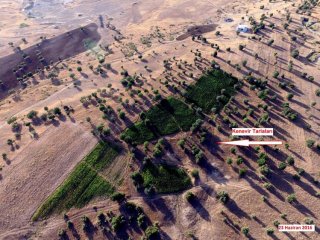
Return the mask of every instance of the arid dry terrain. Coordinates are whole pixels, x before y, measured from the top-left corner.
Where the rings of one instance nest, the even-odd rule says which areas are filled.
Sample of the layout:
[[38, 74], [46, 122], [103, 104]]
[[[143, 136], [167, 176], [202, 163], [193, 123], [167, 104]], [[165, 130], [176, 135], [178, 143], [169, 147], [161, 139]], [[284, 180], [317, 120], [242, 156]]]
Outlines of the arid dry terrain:
[[[201, 0], [197, 1], [183, 0], [68, 0], [0, 0], [0, 239], [200, 239], [319, 239], [320, 195], [320, 2], [313, 0], [286, 1], [282, 0]], [[232, 128], [274, 128], [274, 137], [236, 137], [231, 135]], [[245, 139], [254, 140], [280, 140], [283, 145], [244, 146], [218, 145], [218, 142]], [[279, 224], [295, 224], [316, 225], [313, 232], [279, 232]], [[241, 25], [247, 27], [237, 31]]]

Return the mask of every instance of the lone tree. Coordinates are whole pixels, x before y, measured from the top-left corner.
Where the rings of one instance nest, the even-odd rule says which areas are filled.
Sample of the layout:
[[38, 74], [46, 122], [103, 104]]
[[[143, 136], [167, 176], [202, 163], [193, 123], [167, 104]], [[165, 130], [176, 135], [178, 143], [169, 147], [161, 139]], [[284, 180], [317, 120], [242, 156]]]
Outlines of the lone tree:
[[271, 46], [274, 42], [274, 40], [272, 39], [270, 40], [269, 40], [267, 44], [269, 45], [267, 46]]
[[32, 110], [27, 114], [27, 118], [32, 119], [36, 118], [38, 113], [36, 111]]
[[230, 199], [230, 198], [227, 192], [223, 191], [221, 191], [217, 194], [216, 198], [220, 200], [219, 201], [223, 203], [224, 204], [226, 204]]
[[247, 227], [243, 227], [242, 226], [241, 231], [245, 236], [248, 236], [249, 232], [249, 228]]
[[247, 65], [247, 60], [243, 60], [242, 63], [243, 67], [246, 67]]
[[239, 50], [241, 50], [242, 51], [245, 47], [245, 45], [240, 44], [239, 46]]
[[296, 196], [294, 193], [289, 195], [288, 194], [287, 199], [288, 203], [292, 204], [293, 203], [297, 201]]
[[292, 50], [291, 55], [293, 58], [298, 58], [299, 56], [299, 51], [297, 49], [293, 49], [295, 50]]
[[287, 157], [286, 162], [287, 160], [288, 165], [293, 166], [295, 163], [294, 158], [292, 156], [288, 156], [290, 157]]
[[315, 142], [314, 140], [310, 139], [309, 138], [306, 142], [306, 144], [308, 148], [312, 148], [314, 146]]
[[61, 111], [59, 107], [56, 107], [53, 109], [53, 113], [56, 115], [61, 115]]
[[186, 196], [185, 197], [188, 202], [190, 202], [194, 200], [195, 199], [195, 195], [191, 192], [187, 192]]
[[145, 233], [147, 240], [156, 239], [159, 237], [160, 232], [159, 228], [155, 225], [147, 227], [146, 231], [145, 232]]

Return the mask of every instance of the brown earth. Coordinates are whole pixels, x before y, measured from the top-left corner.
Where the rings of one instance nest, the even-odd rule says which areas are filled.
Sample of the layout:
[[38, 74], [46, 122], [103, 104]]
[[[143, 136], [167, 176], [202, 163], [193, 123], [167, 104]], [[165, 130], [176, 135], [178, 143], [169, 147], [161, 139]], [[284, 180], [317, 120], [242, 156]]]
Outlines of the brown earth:
[[[29, 47], [25, 49], [17, 49], [13, 46], [15, 53], [4, 57], [0, 59], [0, 66], [7, 66], [0, 69], [0, 78], [3, 83], [2, 90], [0, 93], [0, 99], [4, 97], [9, 90], [18, 86], [19, 82], [16, 78], [21, 78], [29, 73], [36, 74], [36, 71], [42, 71], [45, 67], [75, 56], [88, 50], [88, 48], [85, 44], [85, 39], [93, 44], [97, 44], [100, 39], [100, 36], [97, 31], [98, 26], [93, 23], [89, 24], [89, 25], [73, 30], [50, 39], [46, 39], [41, 42]], [[38, 62], [40, 61], [39, 57], [43, 57], [43, 62]], [[22, 63], [25, 66], [19, 67]], [[26, 82], [25, 78], [22, 82]], [[15, 74], [12, 70], [15, 69]], [[29, 57], [27, 59], [23, 56]]]
[[192, 36], [199, 36], [206, 33], [214, 31], [216, 27], [216, 25], [212, 24], [208, 24], [210, 25], [193, 26], [188, 28], [186, 33], [179, 36], [175, 39], [179, 41], [184, 40], [189, 37]]

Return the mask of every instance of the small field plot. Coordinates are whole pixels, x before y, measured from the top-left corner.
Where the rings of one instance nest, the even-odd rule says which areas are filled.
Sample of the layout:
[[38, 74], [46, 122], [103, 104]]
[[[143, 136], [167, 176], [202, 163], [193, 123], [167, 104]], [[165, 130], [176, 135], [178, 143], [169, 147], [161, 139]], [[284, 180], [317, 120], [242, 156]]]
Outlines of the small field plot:
[[184, 131], [188, 131], [192, 125], [197, 119], [197, 116], [196, 116], [194, 111], [181, 101], [172, 97], [170, 97], [169, 99], [168, 97], [169, 107], [173, 110], [171, 110], [174, 116], [175, 121], [179, 124], [180, 128]]
[[115, 186], [121, 185], [122, 182], [128, 172], [128, 165], [130, 161], [131, 156], [129, 154], [125, 153], [122, 153], [116, 157], [108, 167], [104, 169], [101, 173], [105, 178]]
[[130, 141], [135, 144], [142, 144], [143, 142], [152, 140], [159, 136], [163, 136], [171, 134], [178, 132], [182, 130], [185, 131], [189, 130], [192, 125], [197, 119], [195, 114], [193, 110], [181, 100], [171, 97], [162, 100], [159, 104], [152, 107], [146, 112], [144, 121], [139, 121], [124, 131], [122, 138], [127, 141]]
[[146, 118], [149, 123], [148, 124], [149, 128], [150, 128], [158, 135], [163, 136], [161, 135], [166, 135], [177, 132], [180, 130], [178, 123], [175, 120], [173, 116], [174, 113], [171, 106], [169, 102], [165, 99], [155, 106], [151, 107], [149, 111], [146, 114]]
[[154, 133], [147, 127], [144, 121], [139, 121], [133, 125], [125, 130], [121, 135], [121, 138], [127, 142], [130, 142], [136, 144], [141, 144], [145, 142], [145, 141], [149, 141], [155, 139], [156, 137]]
[[112, 146], [106, 143], [102, 142], [101, 142], [97, 144], [97, 145], [87, 156], [84, 160], [89, 165], [97, 171], [100, 171], [108, 167], [119, 153], [120, 151], [117, 146]]
[[141, 173], [143, 179], [143, 183], [144, 187], [154, 186], [157, 193], [172, 193], [182, 191], [189, 188], [191, 185], [191, 180], [187, 173], [186, 173], [184, 169], [178, 167], [166, 165], [164, 164], [156, 165], [152, 163], [147, 163], [144, 167]]
[[186, 97], [187, 101], [194, 103], [198, 106], [202, 108], [206, 112], [210, 112], [214, 107], [218, 111], [227, 103], [231, 96], [235, 94], [234, 86], [238, 81], [236, 78], [221, 70], [214, 69], [208, 74], [201, 77], [195, 84], [188, 87], [185, 97]]
[[67, 178], [46, 200], [35, 213], [32, 220], [36, 220], [44, 218], [54, 213], [60, 213], [73, 207], [81, 208], [94, 198], [100, 196], [110, 196], [115, 190], [114, 186], [104, 178], [104, 177], [100, 172], [109, 166], [119, 153], [120, 151], [118, 148], [104, 142], [99, 142], [89, 155], [87, 155], [75, 168]]

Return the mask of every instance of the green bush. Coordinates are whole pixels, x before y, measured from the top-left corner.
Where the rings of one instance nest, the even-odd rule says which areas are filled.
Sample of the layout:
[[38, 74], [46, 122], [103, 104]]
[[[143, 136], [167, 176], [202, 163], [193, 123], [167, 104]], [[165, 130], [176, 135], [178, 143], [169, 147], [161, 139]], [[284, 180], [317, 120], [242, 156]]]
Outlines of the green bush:
[[297, 58], [299, 55], [299, 51], [296, 49], [295, 49], [291, 51], [291, 55], [293, 58]]
[[269, 175], [271, 171], [269, 167], [267, 166], [269, 165], [264, 165], [259, 168], [261, 174], [265, 176], [268, 176]]
[[281, 223], [277, 220], [276, 220], [273, 222], [274, 226], [278, 228], [278, 227], [280, 224]]
[[149, 226], [146, 230], [145, 232], [147, 240], [151, 240], [157, 238], [159, 236], [160, 232], [158, 227], [156, 226]]
[[247, 169], [245, 168], [240, 168], [239, 171], [239, 177], [244, 177], [246, 175]]
[[12, 117], [7, 120], [7, 124], [9, 124], [9, 125], [13, 123], [17, 120], [17, 117], [13, 116], [15, 117]]
[[146, 223], [146, 216], [142, 213], [138, 215], [137, 220], [138, 225], [140, 228], [144, 226]]
[[247, 227], [243, 227], [242, 226], [241, 231], [245, 236], [248, 236], [249, 232], [249, 228]]
[[312, 148], [314, 146], [315, 142], [314, 140], [310, 139], [309, 138], [306, 142], [306, 144], [308, 148]]
[[283, 170], [286, 168], [287, 164], [284, 162], [280, 162], [278, 166], [278, 169]]
[[270, 189], [272, 188], [272, 184], [267, 182], [263, 184], [264, 187], [269, 190]]
[[272, 228], [267, 228], [266, 231], [268, 235], [272, 235], [274, 233], [274, 229]]
[[291, 194], [287, 196], [287, 200], [289, 204], [290, 202], [290, 204], [296, 201], [296, 197], [295, 194]]
[[192, 192], [187, 192], [187, 195], [186, 193], [185, 197], [188, 202], [192, 202], [190, 201], [194, 200], [195, 196]]
[[266, 164], [266, 155], [264, 155], [260, 157], [259, 158], [257, 162], [260, 167]]
[[121, 202], [125, 200], [125, 194], [117, 192], [115, 193], [113, 193], [110, 198], [111, 198], [112, 202], [113, 201]]
[[38, 113], [36, 111], [32, 110], [27, 114], [27, 118], [32, 119], [36, 118]]
[[304, 221], [305, 224], [310, 225], [314, 224], [314, 223], [313, 219], [309, 218], [305, 218]]
[[199, 171], [197, 169], [193, 169], [191, 172], [191, 176], [197, 179], [198, 177], [199, 179]]
[[119, 231], [120, 228], [124, 225], [125, 221], [125, 219], [123, 215], [118, 215], [120, 216], [113, 216], [111, 219], [111, 224], [112, 228], [115, 232]]
[[295, 161], [293, 157], [292, 156], [288, 156], [290, 157], [287, 157], [286, 162], [289, 164], [287, 165], [293, 166], [295, 163]]
[[218, 200], [224, 204], [226, 204], [230, 199], [230, 198], [227, 192], [223, 191], [219, 191], [221, 192], [218, 192], [217, 196], [216, 196]]

